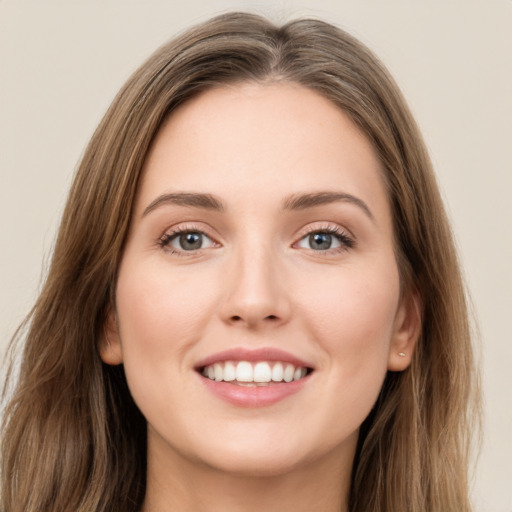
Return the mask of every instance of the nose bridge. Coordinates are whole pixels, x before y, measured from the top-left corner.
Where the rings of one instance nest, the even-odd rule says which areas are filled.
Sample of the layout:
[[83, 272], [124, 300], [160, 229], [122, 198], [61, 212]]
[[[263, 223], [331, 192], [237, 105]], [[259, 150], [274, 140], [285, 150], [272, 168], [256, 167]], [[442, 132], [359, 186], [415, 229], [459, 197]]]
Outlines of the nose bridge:
[[261, 323], [281, 323], [287, 320], [289, 313], [289, 305], [285, 289], [282, 282], [284, 277], [280, 271], [279, 259], [271, 241], [267, 237], [264, 241], [260, 236], [244, 236], [233, 249], [233, 256], [231, 263], [228, 291], [223, 309], [224, 320], [255, 326]]

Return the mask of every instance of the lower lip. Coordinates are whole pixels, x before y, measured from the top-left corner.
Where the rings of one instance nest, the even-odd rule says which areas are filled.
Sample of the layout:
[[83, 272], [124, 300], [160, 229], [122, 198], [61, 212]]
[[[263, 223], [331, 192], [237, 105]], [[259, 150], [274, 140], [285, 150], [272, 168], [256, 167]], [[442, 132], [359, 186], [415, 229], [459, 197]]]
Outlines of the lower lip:
[[300, 391], [310, 379], [310, 375], [289, 383], [282, 382], [265, 386], [242, 386], [222, 381], [215, 381], [199, 375], [204, 384], [213, 394], [227, 402], [240, 407], [255, 408], [268, 406], [283, 400]]

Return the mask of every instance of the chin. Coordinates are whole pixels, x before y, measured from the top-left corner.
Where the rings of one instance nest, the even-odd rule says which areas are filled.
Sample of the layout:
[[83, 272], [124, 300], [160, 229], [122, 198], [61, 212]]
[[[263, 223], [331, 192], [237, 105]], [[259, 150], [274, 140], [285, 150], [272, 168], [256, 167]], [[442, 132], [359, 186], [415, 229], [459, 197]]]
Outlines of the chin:
[[277, 435], [272, 436], [254, 435], [254, 430], [251, 436], [246, 433], [243, 438], [232, 436], [230, 440], [223, 439], [204, 447], [201, 451], [201, 460], [209, 467], [228, 474], [234, 474], [244, 477], [271, 477], [284, 475], [324, 459], [341, 448], [341, 445], [333, 446], [314, 441], [311, 435], [303, 436]]
[[237, 475], [241, 477], [259, 477], [264, 478], [284, 475], [293, 471], [297, 468], [303, 465], [305, 461], [299, 456], [284, 455], [280, 453], [264, 452], [253, 450], [249, 453], [237, 449], [236, 453], [227, 453], [216, 457], [212, 460], [205, 461], [211, 468], [228, 474]]

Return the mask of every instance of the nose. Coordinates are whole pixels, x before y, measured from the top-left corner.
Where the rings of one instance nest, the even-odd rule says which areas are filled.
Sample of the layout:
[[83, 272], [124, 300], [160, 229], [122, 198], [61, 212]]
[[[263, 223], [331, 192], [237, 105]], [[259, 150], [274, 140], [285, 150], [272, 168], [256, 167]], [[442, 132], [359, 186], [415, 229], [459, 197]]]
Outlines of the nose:
[[228, 269], [225, 282], [227, 286], [227, 292], [221, 308], [221, 314], [224, 321], [232, 325], [244, 326], [248, 328], [255, 329], [281, 325], [289, 322], [291, 307], [284, 280], [284, 276], [280, 269], [275, 255], [269, 250], [259, 248], [255, 251], [248, 250], [242, 251], [235, 256], [235, 260]]

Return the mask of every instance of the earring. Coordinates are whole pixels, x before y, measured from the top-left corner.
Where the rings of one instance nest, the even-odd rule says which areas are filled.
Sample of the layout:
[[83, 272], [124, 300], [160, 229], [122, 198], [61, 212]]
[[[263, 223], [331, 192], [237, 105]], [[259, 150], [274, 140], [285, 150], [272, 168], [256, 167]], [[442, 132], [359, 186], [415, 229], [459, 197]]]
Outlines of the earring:
[[401, 351], [398, 355], [401, 357], [405, 357], [406, 355], [406, 353], [402, 352]]

